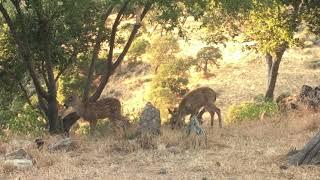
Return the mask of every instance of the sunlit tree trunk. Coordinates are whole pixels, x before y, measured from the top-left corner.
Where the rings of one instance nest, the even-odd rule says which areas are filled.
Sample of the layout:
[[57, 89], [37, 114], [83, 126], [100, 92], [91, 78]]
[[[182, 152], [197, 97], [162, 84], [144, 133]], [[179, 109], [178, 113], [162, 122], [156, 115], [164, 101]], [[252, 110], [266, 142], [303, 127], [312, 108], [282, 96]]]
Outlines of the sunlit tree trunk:
[[268, 73], [267, 90], [266, 89], [265, 99], [268, 100], [273, 100], [274, 96], [274, 93], [279, 69], [282, 58], [283, 55], [286, 49], [286, 46], [278, 49], [279, 50], [275, 53], [275, 57], [271, 57], [273, 56], [269, 53], [266, 54], [267, 67]]
[[207, 76], [208, 74], [208, 61], [206, 59], [204, 67], [204, 75]]

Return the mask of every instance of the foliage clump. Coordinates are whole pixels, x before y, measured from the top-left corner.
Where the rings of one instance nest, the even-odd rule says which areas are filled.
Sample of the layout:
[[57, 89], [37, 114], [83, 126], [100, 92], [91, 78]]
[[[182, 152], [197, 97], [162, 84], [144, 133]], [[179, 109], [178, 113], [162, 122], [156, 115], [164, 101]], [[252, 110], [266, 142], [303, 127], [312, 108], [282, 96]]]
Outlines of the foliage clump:
[[146, 53], [147, 49], [150, 44], [149, 41], [141, 37], [140, 37], [136, 39], [133, 43], [128, 53], [128, 57], [129, 61], [135, 62], [139, 59], [137, 58], [141, 58], [142, 55]]
[[196, 70], [201, 71], [203, 71], [204, 75], [207, 75], [209, 72], [209, 68], [213, 66], [218, 67], [219, 67], [218, 61], [222, 56], [221, 52], [219, 49], [219, 48], [212, 46], [207, 46], [209, 47], [205, 47], [199, 50], [199, 52], [198, 52], [195, 60]]
[[11, 104], [9, 108], [5, 109], [6, 108], [0, 108], [0, 118], [1, 122], [0, 123], [1, 129], [5, 129], [9, 131], [11, 133], [23, 135], [38, 135], [44, 132], [45, 125], [45, 121], [44, 119], [39, 112], [31, 107], [31, 106], [18, 98], [14, 100]]
[[278, 107], [276, 103], [272, 101], [264, 101], [256, 102], [258, 101], [254, 101], [252, 102], [243, 102], [239, 104], [234, 104], [229, 107], [226, 114], [226, 118], [225, 122], [228, 123], [235, 123], [245, 121], [255, 120], [260, 118], [263, 116], [271, 116], [277, 113], [278, 111]]
[[158, 73], [158, 68], [163, 64], [168, 63], [172, 61], [176, 58], [176, 54], [180, 51], [180, 49], [177, 38], [173, 36], [167, 35], [169, 36], [156, 36], [152, 38], [150, 45], [147, 50], [147, 56], [151, 65], [156, 73], [157, 71]]

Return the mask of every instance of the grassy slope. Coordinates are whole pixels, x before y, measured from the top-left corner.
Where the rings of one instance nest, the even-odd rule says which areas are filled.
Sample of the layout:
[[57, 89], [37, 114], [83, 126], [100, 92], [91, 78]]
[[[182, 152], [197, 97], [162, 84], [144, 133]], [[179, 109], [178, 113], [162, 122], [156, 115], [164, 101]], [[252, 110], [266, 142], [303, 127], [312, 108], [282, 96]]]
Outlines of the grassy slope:
[[[219, 94], [217, 101], [217, 105], [225, 112], [227, 107], [231, 104], [249, 100], [256, 96], [265, 92], [266, 86], [266, 69], [264, 57], [253, 53], [241, 53], [241, 46], [232, 44], [222, 51], [224, 58], [219, 69], [212, 69], [212, 72], [216, 75], [206, 79], [202, 78], [202, 74], [191, 71], [190, 89], [200, 86], [208, 86], [216, 90]], [[306, 63], [315, 60], [320, 60], [320, 55], [319, 46], [314, 46], [304, 49], [291, 49], [285, 52], [280, 68], [276, 87], [275, 96], [285, 92], [298, 93], [303, 84], [307, 84], [312, 86], [316, 86], [320, 85], [320, 80], [318, 76], [320, 73], [320, 69], [311, 69], [306, 67]], [[131, 111], [134, 109], [141, 109], [144, 105], [146, 101], [146, 94], [150, 84], [149, 82], [152, 77], [150, 73], [143, 72], [147, 65], [141, 65], [131, 70], [134, 72], [141, 71], [143, 73], [132, 73], [130, 78], [125, 78], [128, 76], [118, 76], [114, 77], [111, 83], [113, 87], [108, 87], [104, 93], [105, 96], [117, 96], [123, 101], [125, 111]], [[195, 49], [200, 49], [196, 46], [202, 46], [201, 42], [200, 44], [195, 44], [184, 48]], [[187, 52], [194, 52], [191, 50], [189, 51], [183, 50]], [[192, 55], [187, 53], [183, 55]]]

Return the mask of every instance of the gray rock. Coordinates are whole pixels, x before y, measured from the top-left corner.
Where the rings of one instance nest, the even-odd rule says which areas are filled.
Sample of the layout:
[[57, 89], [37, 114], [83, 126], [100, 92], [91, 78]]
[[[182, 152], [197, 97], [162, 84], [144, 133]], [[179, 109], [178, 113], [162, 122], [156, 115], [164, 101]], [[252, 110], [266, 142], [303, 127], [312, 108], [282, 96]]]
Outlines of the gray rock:
[[9, 160], [22, 159], [27, 159], [31, 160], [33, 158], [23, 149], [19, 149], [17, 150], [12, 152], [5, 155], [5, 160]]
[[66, 150], [68, 151], [69, 150], [73, 149], [73, 148], [75, 144], [75, 142], [70, 139], [72, 138], [64, 138], [66, 139], [62, 139], [55, 143], [49, 145], [48, 148], [49, 151]]
[[160, 111], [149, 102], [145, 105], [145, 106], [142, 113], [141, 114], [139, 123], [138, 134], [145, 133], [149, 133], [155, 135], [160, 135], [161, 133], [160, 128], [161, 126]]
[[4, 158], [5, 158], [3, 164], [1, 164], [5, 167], [12, 167], [19, 170], [21, 169], [25, 169], [30, 167], [34, 165], [33, 160], [31, 156], [23, 149], [19, 149], [7, 154], [6, 154]]
[[9, 167], [13, 167], [18, 169], [19, 170], [29, 168], [33, 166], [33, 161], [29, 159], [7, 159], [9, 160], [5, 160], [3, 164], [3, 166]]
[[303, 85], [301, 89], [300, 96], [302, 102], [306, 104], [310, 107], [315, 108], [320, 106], [320, 91], [319, 87], [312, 88], [312, 87], [305, 85]]
[[188, 126], [187, 131], [187, 135], [190, 135], [192, 133], [196, 133], [194, 134], [201, 135], [206, 134], [205, 130], [200, 126], [200, 123], [198, 119], [197, 115], [192, 115], [191, 118], [191, 120]]

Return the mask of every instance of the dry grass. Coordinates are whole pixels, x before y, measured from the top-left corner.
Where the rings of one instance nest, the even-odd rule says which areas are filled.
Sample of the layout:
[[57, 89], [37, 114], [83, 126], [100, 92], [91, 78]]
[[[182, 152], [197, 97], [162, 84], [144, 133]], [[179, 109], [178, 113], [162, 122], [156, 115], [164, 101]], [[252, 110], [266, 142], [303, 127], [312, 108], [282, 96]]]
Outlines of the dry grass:
[[[319, 129], [320, 114], [308, 112], [299, 113], [291, 113], [274, 118], [231, 125], [221, 129], [208, 127], [206, 130], [208, 134], [208, 145], [196, 148], [188, 148], [184, 139], [184, 131], [173, 131], [166, 127], [162, 127], [162, 135], [154, 140], [157, 147], [147, 150], [142, 149], [137, 140], [116, 140], [112, 136], [95, 138], [73, 137], [78, 141], [79, 147], [72, 151], [51, 153], [46, 150], [38, 151], [33, 145], [26, 149], [36, 159], [36, 166], [30, 170], [20, 171], [9, 170], [5, 172], [3, 177], [10, 178], [20, 177], [22, 179], [124, 179], [199, 179], [204, 178], [215, 179], [317, 179], [320, 174], [320, 169], [314, 166], [290, 167], [285, 170], [280, 168], [285, 162], [285, 154], [293, 147], [301, 148]], [[54, 142], [58, 137], [48, 137], [45, 142]]]

